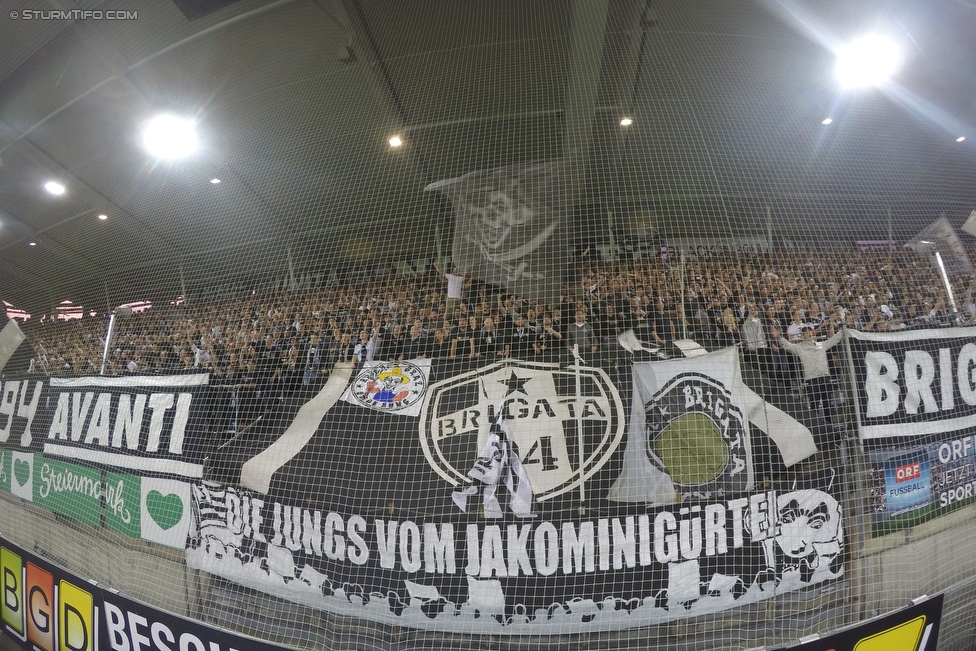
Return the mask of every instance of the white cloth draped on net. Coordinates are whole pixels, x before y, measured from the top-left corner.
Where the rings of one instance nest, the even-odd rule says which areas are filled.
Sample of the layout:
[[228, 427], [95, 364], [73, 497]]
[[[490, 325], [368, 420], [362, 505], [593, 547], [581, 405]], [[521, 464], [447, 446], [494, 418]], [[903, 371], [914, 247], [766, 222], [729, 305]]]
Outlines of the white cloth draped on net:
[[475, 483], [452, 494], [452, 499], [463, 512], [468, 512], [468, 499], [481, 493], [484, 516], [490, 518], [503, 518], [503, 511], [497, 495], [498, 485], [503, 482], [509, 496], [508, 503], [513, 513], [520, 517], [536, 517], [532, 514], [533, 492], [528, 476], [520, 459], [517, 447], [510, 438], [504, 416], [504, 407], [500, 404], [487, 441], [478, 459], [466, 475]]

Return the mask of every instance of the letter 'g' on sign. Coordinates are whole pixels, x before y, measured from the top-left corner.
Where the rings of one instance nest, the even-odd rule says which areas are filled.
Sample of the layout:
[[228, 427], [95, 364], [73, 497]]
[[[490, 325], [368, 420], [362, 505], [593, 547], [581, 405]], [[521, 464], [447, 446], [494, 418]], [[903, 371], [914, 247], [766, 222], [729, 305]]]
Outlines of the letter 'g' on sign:
[[54, 602], [54, 580], [51, 573], [31, 563], [27, 563], [25, 586], [24, 592], [27, 612], [27, 632], [28, 638], [37, 649], [55, 651]]

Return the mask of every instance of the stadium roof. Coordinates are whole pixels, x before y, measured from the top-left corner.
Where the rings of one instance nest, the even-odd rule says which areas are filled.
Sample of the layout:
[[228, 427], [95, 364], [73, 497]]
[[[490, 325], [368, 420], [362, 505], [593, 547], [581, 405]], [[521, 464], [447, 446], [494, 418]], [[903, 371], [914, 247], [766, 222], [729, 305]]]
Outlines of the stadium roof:
[[[427, 183], [509, 163], [574, 156], [586, 171], [578, 202], [581, 231], [601, 231], [609, 213], [673, 234], [764, 233], [767, 205], [781, 228], [799, 238], [826, 233], [884, 237], [890, 208], [895, 233], [908, 237], [943, 212], [958, 226], [976, 205], [972, 146], [976, 146], [976, 7], [966, 2], [627, 0], [278, 0], [13, 0], [4, 4], [0, 34], [0, 296], [29, 312], [44, 311], [64, 299], [100, 308], [134, 299], [171, 297], [200, 284], [267, 275], [311, 272], [333, 263], [427, 251], [451, 215], [443, 200], [422, 192]], [[863, 32], [884, 33], [901, 44], [905, 64], [890, 84], [877, 90], [841, 91], [833, 75], [834, 48]], [[139, 128], [161, 110], [197, 118], [201, 147], [189, 159], [157, 162], [140, 146]], [[113, 20], [63, 18], [49, 11], [135, 11]], [[61, 197], [42, 190], [49, 179], [66, 185]], [[395, 134], [404, 145], [389, 147]]]

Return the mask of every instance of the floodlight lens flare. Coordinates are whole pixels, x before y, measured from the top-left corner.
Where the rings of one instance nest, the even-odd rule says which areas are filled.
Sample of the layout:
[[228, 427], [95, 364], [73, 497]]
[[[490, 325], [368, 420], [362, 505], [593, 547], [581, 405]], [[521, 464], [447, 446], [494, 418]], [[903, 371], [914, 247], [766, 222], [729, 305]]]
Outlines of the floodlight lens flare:
[[197, 147], [197, 138], [194, 120], [179, 117], [174, 115], [164, 114], [154, 118], [147, 123], [142, 134], [144, 147], [157, 158], [171, 160], [185, 157], [193, 153]]
[[50, 181], [44, 184], [45, 190], [51, 194], [56, 195], [63, 195], [66, 190], [64, 185], [60, 183], [54, 181]]
[[885, 81], [899, 69], [901, 62], [901, 50], [894, 41], [878, 35], [869, 35], [854, 41], [838, 50], [837, 55], [835, 72], [838, 79], [843, 86], [850, 88], [879, 85]]
[[396, 147], [400, 147], [402, 144], [402, 139], [398, 136], [393, 136], [388, 141], [390, 146], [395, 148]]

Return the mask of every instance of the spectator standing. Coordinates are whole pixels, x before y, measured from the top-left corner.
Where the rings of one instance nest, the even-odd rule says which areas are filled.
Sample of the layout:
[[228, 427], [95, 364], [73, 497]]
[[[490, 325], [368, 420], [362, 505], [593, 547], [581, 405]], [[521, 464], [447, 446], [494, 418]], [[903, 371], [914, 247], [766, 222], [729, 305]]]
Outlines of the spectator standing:
[[[843, 331], [834, 333], [824, 342], [815, 341], [815, 328], [806, 325], [801, 331], [801, 341], [793, 343], [779, 335], [779, 344], [787, 351], [798, 357], [802, 366], [803, 378], [807, 385], [808, 395], [812, 408], [822, 408], [825, 416], [831, 422], [835, 421], [830, 399], [833, 388], [827, 351], [839, 342], [843, 335]], [[781, 333], [776, 329], [773, 336], [777, 336]]]
[[565, 339], [566, 348], [571, 355], [574, 350], [574, 346], [578, 346], [580, 356], [587, 360], [591, 363], [598, 350], [598, 337], [592, 325], [586, 321], [586, 316], [585, 311], [581, 309], [577, 309], [575, 313], [575, 322], [567, 327], [567, 335]]

